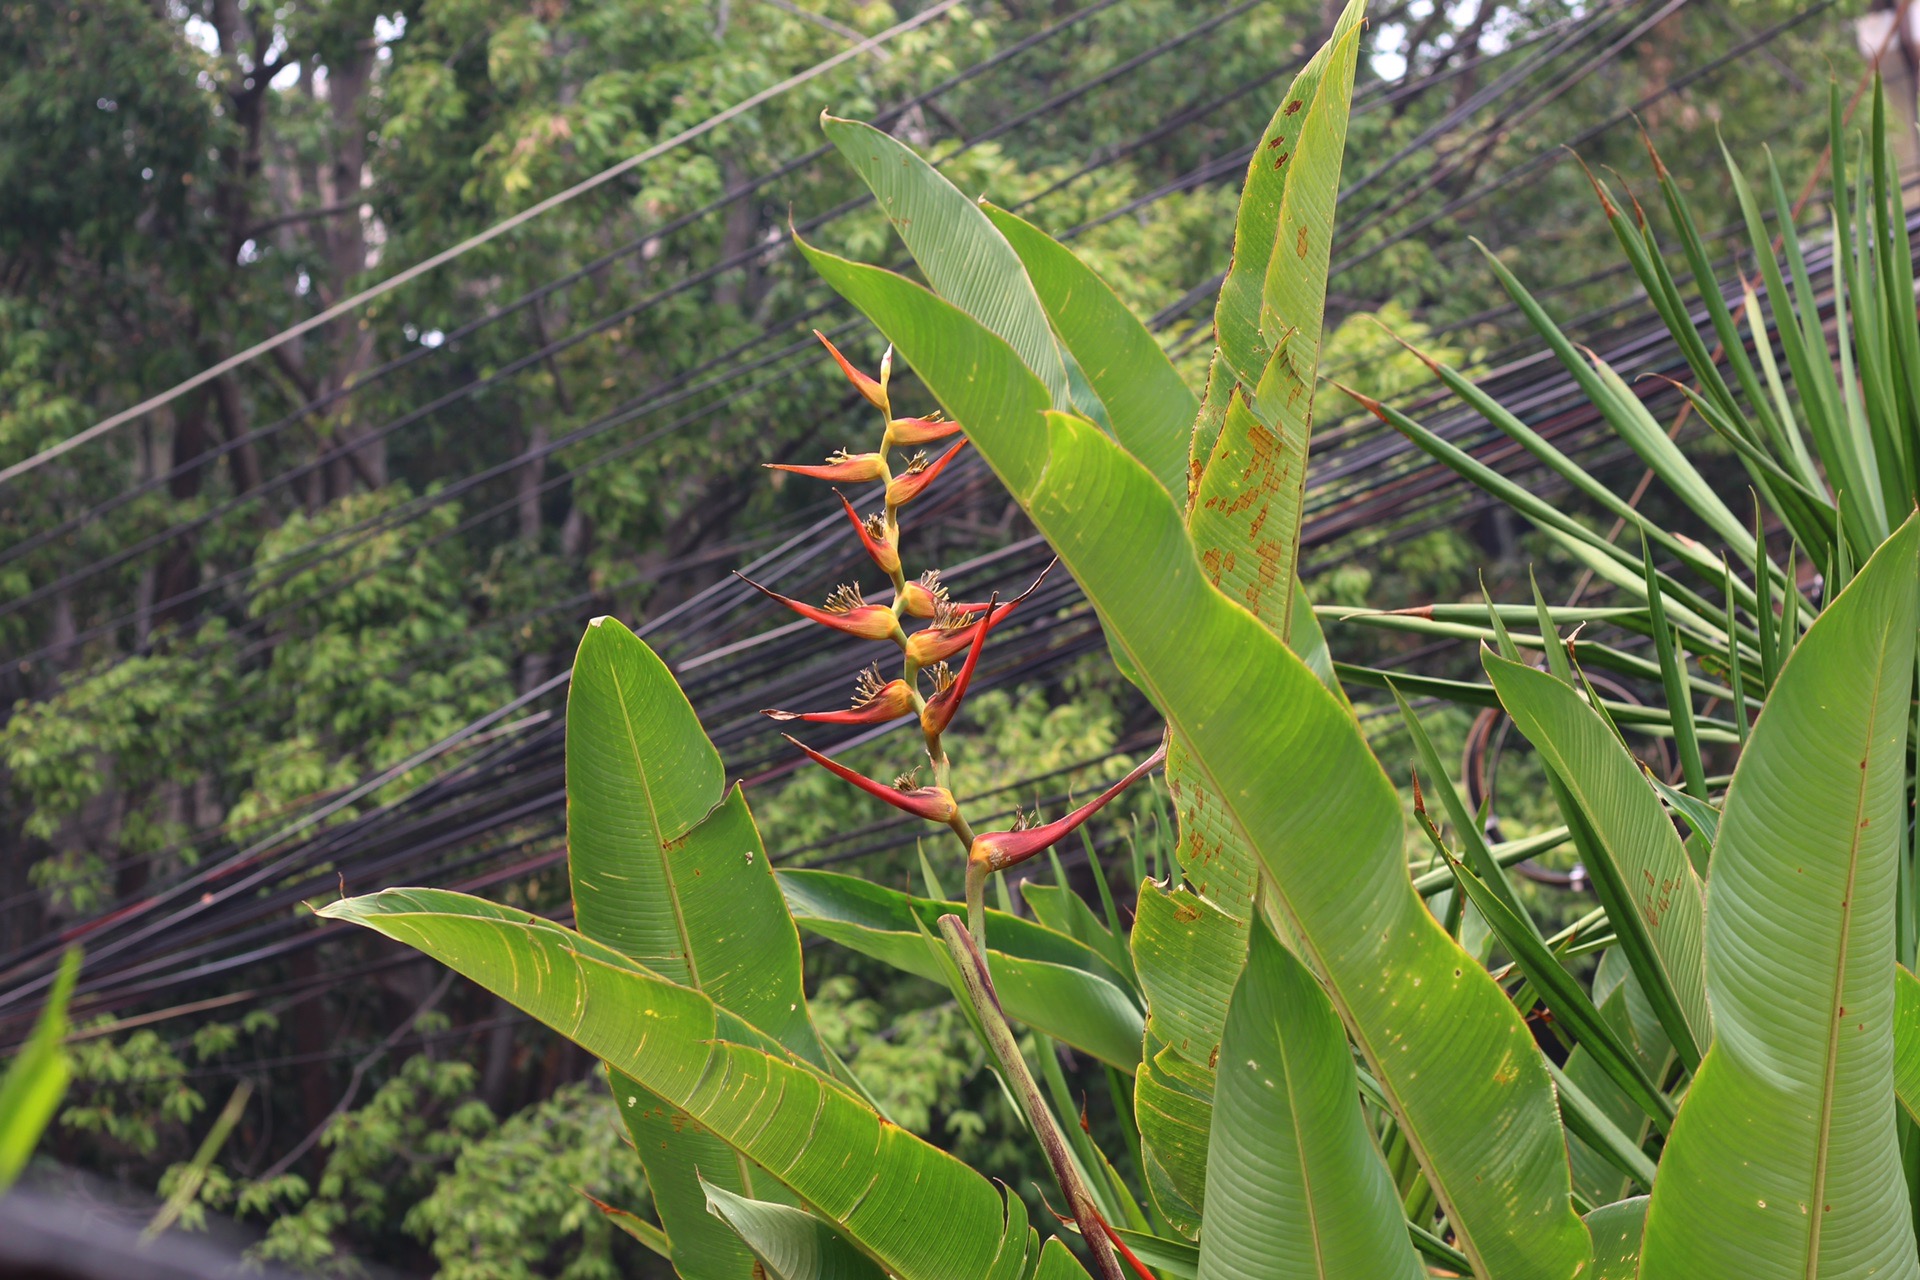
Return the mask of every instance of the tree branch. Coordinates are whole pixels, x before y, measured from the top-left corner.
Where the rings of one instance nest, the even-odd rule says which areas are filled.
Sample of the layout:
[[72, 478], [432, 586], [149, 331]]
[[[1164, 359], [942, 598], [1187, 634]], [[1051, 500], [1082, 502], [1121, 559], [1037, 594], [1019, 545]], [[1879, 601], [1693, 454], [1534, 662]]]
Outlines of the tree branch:
[[357, 196], [328, 205], [296, 210], [277, 216], [248, 229], [245, 233], [245, 238], [256, 238], [268, 232], [287, 225], [326, 218], [356, 211], [367, 201]]

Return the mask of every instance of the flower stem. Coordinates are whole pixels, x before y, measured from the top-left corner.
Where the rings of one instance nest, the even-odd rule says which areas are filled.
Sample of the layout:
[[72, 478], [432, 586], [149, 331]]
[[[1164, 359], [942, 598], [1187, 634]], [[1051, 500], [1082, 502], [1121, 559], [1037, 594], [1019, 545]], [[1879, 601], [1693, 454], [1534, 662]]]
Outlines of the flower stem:
[[[995, 994], [983, 952], [975, 945], [974, 937], [956, 915], [941, 916], [939, 927], [960, 974], [964, 991], [980, 1020], [989, 1045], [1036, 1134], [1102, 1280], [1126, 1280], [1092, 1198], [1073, 1163], [1066, 1142], [1021, 1053]], [[969, 870], [970, 911], [974, 895], [972, 866]]]

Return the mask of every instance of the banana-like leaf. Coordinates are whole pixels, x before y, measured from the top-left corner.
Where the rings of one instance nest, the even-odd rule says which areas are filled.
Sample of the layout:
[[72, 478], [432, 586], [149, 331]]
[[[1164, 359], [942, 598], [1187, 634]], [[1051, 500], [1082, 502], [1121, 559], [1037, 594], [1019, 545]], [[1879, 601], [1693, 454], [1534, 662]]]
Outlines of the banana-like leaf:
[[[1351, 0], [1328, 43], [1295, 83], [1251, 160], [1236, 236], [1234, 265], [1215, 308], [1220, 357], [1208, 389], [1209, 401], [1228, 397], [1219, 435], [1207, 453], [1189, 516], [1192, 536], [1212, 581], [1289, 639], [1292, 630], [1293, 592], [1332, 233], [1364, 0]], [[1242, 265], [1239, 255], [1257, 243], [1266, 249], [1258, 294], [1248, 287], [1263, 258]], [[1248, 324], [1257, 303], [1257, 325]]]
[[[1054, 329], [1104, 405], [1116, 438], [1176, 496], [1186, 492], [1188, 435], [1199, 404], [1153, 336], [1095, 271], [1059, 242], [1011, 212], [982, 201], [985, 214], [1018, 255]], [[941, 288], [942, 295], [960, 301]]]
[[1167, 1219], [1186, 1234], [1198, 1233], [1200, 1211], [1204, 1209], [1215, 1068], [1229, 1005], [1247, 954], [1248, 921], [1228, 914], [1209, 897], [1186, 888], [1168, 888], [1149, 880], [1141, 885], [1131, 943], [1149, 1012], [1147, 1046], [1136, 1085], [1136, 1115], [1150, 1167], [1155, 1170], [1155, 1199]]
[[[1586, 1047], [1577, 1045], [1569, 1054], [1562, 1072], [1616, 1129], [1632, 1138], [1643, 1136], [1647, 1119], [1639, 1106], [1620, 1087]], [[1575, 1189], [1590, 1202], [1604, 1204], [1626, 1194], [1627, 1180], [1617, 1162], [1576, 1136], [1568, 1139]], [[1618, 988], [1610, 996], [1598, 1002], [1600, 1012], [1617, 1035], [1634, 1049], [1644, 1067], [1648, 1062], [1646, 1055], [1638, 1054], [1627, 1015], [1625, 991]], [[1649, 1066], [1649, 1075], [1658, 1070], [1659, 1062]]]
[[1707, 986], [1716, 1036], [1680, 1111], [1661, 1161], [1648, 1218], [1642, 1272], [1646, 1280], [1920, 1276], [1896, 1133], [1894, 1066], [1896, 861], [1904, 827], [1907, 725], [1920, 605], [1920, 518], [1910, 518], [1813, 624], [1784, 667], [1728, 788], [1707, 884]]
[[1208, 1159], [1208, 1192], [1198, 1280], [1334, 1280], [1345, 1277], [1414, 1278], [1427, 1274], [1407, 1237], [1399, 1196], [1361, 1111], [1355, 1066], [1340, 1019], [1313, 975], [1257, 920], [1252, 929], [1248, 959], [1232, 998], [1220, 1051]]
[[[1312, 352], [1316, 358], [1321, 308], [1317, 304], [1283, 317], [1269, 302], [1269, 288], [1290, 273], [1300, 274], [1299, 286], [1324, 293], [1326, 244], [1314, 243], [1315, 228], [1304, 219], [1324, 216], [1330, 226], [1341, 156], [1321, 153], [1310, 173], [1297, 155], [1332, 62], [1331, 50], [1357, 31], [1365, 5], [1350, 2], [1339, 18], [1328, 42], [1296, 77], [1251, 157], [1237, 213], [1232, 261], [1215, 306], [1216, 351], [1205, 403], [1195, 428], [1192, 458], [1197, 474], [1211, 459], [1231, 395], [1236, 386], [1251, 394], [1287, 326], [1310, 321], [1315, 336]], [[1348, 91], [1341, 91], [1337, 106], [1342, 134], [1348, 109]], [[1311, 257], [1321, 262], [1317, 283], [1300, 268]], [[1290, 205], [1301, 222], [1283, 224], [1283, 213]], [[1303, 253], [1298, 242], [1303, 227], [1307, 237]], [[1331, 120], [1323, 118], [1318, 127], [1331, 127]], [[1302, 192], [1288, 199], [1297, 183]], [[1309, 197], [1306, 186], [1320, 187]]]
[[1586, 1215], [1585, 1221], [1593, 1240], [1593, 1267], [1583, 1275], [1583, 1280], [1639, 1280], [1641, 1245], [1648, 1209], [1648, 1197], [1640, 1196], [1600, 1206]]
[[1508, 713], [1553, 772], [1576, 811], [1566, 814], [1587, 847], [1582, 849], [1613, 924], [1648, 996], [1665, 1011], [1668, 1036], [1694, 1065], [1713, 1036], [1704, 984], [1704, 890], [1658, 797], [1610, 728], [1573, 688], [1549, 675], [1483, 650], [1483, 664]]
[[[726, 790], [722, 762], [666, 665], [617, 619], [602, 617], [589, 624], [578, 651], [568, 700], [567, 753], [569, 870], [579, 930], [673, 981], [692, 986], [818, 1067], [826, 1062], [804, 1003], [799, 936], [786, 912], [755, 823], [738, 788]], [[755, 1260], [709, 1211], [699, 1176], [739, 1194], [770, 1194], [723, 1144], [655, 1099], [648, 1105], [622, 1111], [646, 1171], [660, 1220], [674, 1243], [674, 1266], [686, 1280], [736, 1280], [750, 1275]], [[639, 1083], [615, 1079], [614, 1091], [640, 1092]]]
[[934, 289], [1012, 345], [1026, 365], [1038, 374], [1056, 407], [1072, 406], [1066, 367], [1039, 298], [1018, 255], [981, 209], [908, 147], [872, 125], [822, 114], [822, 130], [871, 190]]
[[755, 824], [738, 789], [726, 790], [722, 762], [668, 668], [649, 647], [616, 619], [602, 617], [589, 624], [576, 658], [567, 718], [568, 846], [575, 910], [581, 932], [628, 955], [656, 973], [699, 989], [816, 1066], [825, 1062], [803, 1003], [799, 936], [788, 917]]
[[803, 1210], [785, 1205], [747, 1199], [702, 1180], [710, 1213], [736, 1232], [757, 1258], [767, 1280], [886, 1280], [882, 1269], [832, 1229], [826, 1222]]
[[[1191, 483], [1173, 493], [1187, 498], [1187, 521], [1210, 579], [1306, 658], [1323, 681], [1338, 691], [1326, 645], [1297, 576], [1297, 557], [1332, 229], [1364, 0], [1350, 0], [1329, 41], [1296, 77], [1251, 157], [1239, 207], [1233, 258], [1215, 308], [1216, 349], [1203, 408], [1193, 430]], [[1259, 859], [1228, 818], [1177, 731], [1170, 736], [1166, 775], [1178, 818], [1176, 859], [1188, 881], [1236, 926], [1209, 929], [1199, 939], [1217, 949], [1204, 967], [1226, 969], [1228, 991], [1246, 956], [1245, 929], [1257, 890]], [[1202, 1203], [1190, 1177], [1205, 1168], [1204, 1152], [1192, 1139], [1208, 1130], [1196, 1114], [1163, 1129], [1160, 1112], [1149, 1108], [1138, 1115], [1143, 1143], [1196, 1207]], [[1184, 974], [1179, 957], [1159, 955], [1152, 937], [1134, 942], [1137, 972], [1164, 971], [1162, 986], [1174, 986]], [[1176, 1067], [1168, 1055], [1183, 1052], [1171, 1046], [1151, 1055], [1151, 1063], [1192, 1081], [1212, 1072], [1211, 1058], [1191, 1058]]]
[[[856, 1095], [697, 991], [669, 981], [613, 949], [538, 917], [465, 895], [426, 889], [394, 889], [328, 904], [319, 915], [363, 925], [439, 960], [605, 1060], [617, 1077], [631, 1079], [775, 1177], [899, 1280], [949, 1280], [956, 1276], [1019, 1277], [1031, 1253], [1029, 1228], [991, 1184], [964, 1164], [885, 1120]], [[639, 1093], [615, 1094], [622, 1111], [645, 1105]], [[1077, 1265], [1058, 1274], [1084, 1277]]]
[[1257, 852], [1288, 931], [1327, 988], [1395, 1110], [1465, 1251], [1479, 1269], [1507, 1280], [1573, 1276], [1589, 1257], [1586, 1232], [1570, 1206], [1570, 1176], [1550, 1079], [1522, 1019], [1489, 974], [1435, 922], [1409, 881], [1399, 800], [1347, 708], [1269, 628], [1211, 585], [1175, 505], [1151, 474], [1090, 423], [1044, 410], [1047, 392], [1008, 346], [957, 309], [901, 277], [802, 246], [820, 273], [890, 337], [1059, 552], [1099, 611], [1109, 636], [1184, 743], [1238, 836]]
[[[989, 967], [1002, 1003], [1011, 1017], [1129, 1073], [1139, 1062], [1144, 1021], [1127, 978], [1092, 947], [1043, 926], [1000, 912], [990, 912], [987, 931]], [[918, 898], [860, 879], [822, 871], [781, 871], [777, 878], [793, 917], [805, 929], [900, 969], [942, 983], [946, 978], [937, 958], [927, 947], [923, 930], [936, 930], [940, 915], [965, 912], [964, 906]]]

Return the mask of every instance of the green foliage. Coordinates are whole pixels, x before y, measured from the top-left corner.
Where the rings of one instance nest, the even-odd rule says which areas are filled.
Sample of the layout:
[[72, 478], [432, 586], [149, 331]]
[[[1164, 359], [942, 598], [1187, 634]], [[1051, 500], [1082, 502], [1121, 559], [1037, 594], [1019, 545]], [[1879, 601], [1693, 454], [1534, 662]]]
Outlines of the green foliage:
[[[627, 1208], [644, 1199], [606, 1108], [628, 1127], [660, 1225], [631, 1221], [685, 1278], [840, 1275], [1068, 1277], [1085, 1271], [1027, 1203], [984, 1178], [1043, 1152], [1097, 1273], [1114, 1280], [1109, 1234], [1175, 1275], [1419, 1275], [1420, 1259], [1488, 1279], [1913, 1273], [1918, 1266], [1906, 1176], [1916, 999], [1895, 983], [1920, 938], [1906, 816], [1916, 560], [1920, 354], [1882, 119], [1856, 153], [1835, 117], [1841, 366], [1836, 375], [1790, 216], [1776, 267], [1750, 190], [1737, 179], [1793, 388], [1750, 368], [1732, 310], [1707, 299], [1734, 381], [1705, 353], [1654, 233], [1609, 213], [1630, 263], [1697, 374], [1691, 409], [1724, 437], [1772, 516], [1826, 571], [1809, 594], [1727, 504], [1693, 442], [1671, 440], [1635, 387], [1569, 342], [1503, 259], [1492, 271], [1616, 436], [1641, 457], [1688, 523], [1668, 527], [1614, 493], [1451, 367], [1475, 358], [1466, 342], [1423, 363], [1346, 324], [1322, 336], [1360, 14], [1354, 5], [1281, 103], [1248, 170], [1203, 399], [1128, 309], [1166, 292], [1165, 251], [1124, 225], [1076, 256], [1030, 221], [971, 203], [955, 183], [1022, 182], [1005, 153], [983, 146], [944, 176], [891, 136], [830, 116], [825, 127], [882, 204], [809, 261], [896, 346], [1091, 597], [1121, 671], [1166, 719], [1179, 839], [1157, 882], [1135, 867], [1130, 930], [1105, 878], [1098, 911], [1062, 882], [1027, 894], [1035, 921], [982, 910], [983, 883], [1092, 816], [977, 834], [959, 808], [1000, 785], [1106, 753], [1120, 733], [1111, 701], [1053, 707], [1034, 689], [973, 699], [974, 727], [942, 738], [910, 649], [903, 677], [936, 783], [796, 780], [768, 808], [774, 848], [796, 848], [918, 803], [965, 845], [974, 952], [923, 851], [926, 898], [821, 871], [774, 875], [755, 820], [660, 658], [617, 622], [596, 621], [577, 657], [568, 718], [569, 868], [577, 933], [528, 908], [431, 890], [390, 890], [323, 909], [436, 956], [607, 1062], [613, 1098], [576, 1085], [499, 1126], [473, 1095], [472, 1069], [419, 1055], [327, 1130], [318, 1180], [209, 1171], [194, 1206], [274, 1215], [262, 1256], [337, 1269], [419, 1239], [449, 1275], [615, 1274], [614, 1225], [571, 1186]], [[238, 830], [263, 831], [278, 807], [392, 762], [509, 690], [507, 647], [467, 640], [482, 611], [539, 590], [545, 534], [488, 558], [449, 542], [460, 512], [357, 534], [410, 499], [399, 483], [312, 503], [259, 542], [219, 525], [207, 545], [248, 559], [252, 619], [290, 619], [259, 666], [235, 662], [218, 616], [147, 657], [154, 685], [200, 704], [139, 699], [105, 661], [8, 724], [2, 746], [67, 906], [102, 901], [113, 869], [74, 833], [85, 810], [111, 792], [128, 848], [163, 848], [238, 688], [274, 711], [209, 801]], [[1574, 491], [1573, 503], [1526, 490], [1371, 394], [1360, 402], [1539, 527], [1544, 542], [1626, 602], [1606, 611], [1492, 604], [1344, 617], [1355, 626], [1487, 643], [1486, 681], [1409, 676], [1393, 691], [1504, 711], [1531, 747], [1521, 778], [1541, 783], [1514, 825], [1568, 844], [1600, 883], [1602, 908], [1565, 928], [1507, 865], [1404, 699], [1422, 790], [1408, 804], [1382, 766], [1398, 731], [1367, 731], [1350, 696], [1389, 677], [1333, 658], [1298, 574], [1303, 479], [1320, 373], [1349, 360], [1377, 396], [1404, 395], [1427, 368]], [[802, 29], [759, 12], [751, 41], [716, 50], [705, 8], [668, 6], [636, 23], [599, 4], [520, 13], [482, 2], [426, 6], [383, 84], [384, 139], [432, 177], [385, 204], [397, 246], [487, 216], [681, 125], [696, 102], [771, 77]], [[180, 1045], [140, 1032], [75, 1046], [83, 1092], [67, 1127], [142, 1154], [173, 1146], [203, 1108]], [[741, 453], [753, 412], [575, 489], [605, 539], [661, 540], [716, 490], [661, 482], [696, 452]], [[806, 998], [796, 924], [955, 997], [908, 1013], [830, 980]], [[1451, 531], [1323, 590], [1338, 606], [1464, 567], [1464, 543]], [[687, 156], [637, 197], [660, 217], [736, 182], [723, 156]], [[578, 412], [605, 407], [607, 353], [587, 346], [549, 375], [586, 384]], [[1657, 174], [1694, 275], [1711, 281], [1680, 183]], [[37, 430], [44, 352], [19, 343], [23, 436]], [[852, 259], [893, 256], [885, 225], [900, 231], [932, 289]], [[626, 332], [665, 370], [691, 362], [693, 337]], [[1075, 1097], [1065, 1070], [1108, 1077], [1112, 1123]], [[1201, 194], [1176, 209], [1217, 246], [1226, 218]], [[1647, 562], [1594, 531], [1594, 510], [1644, 534]], [[190, 1048], [201, 1062], [233, 1053], [244, 1037], [213, 1028]], [[302, 35], [337, 51], [354, 23], [334, 12]], [[1763, 365], [1774, 350], [1757, 300], [1743, 310]], [[337, 533], [348, 554], [313, 564], [301, 544]], [[881, 527], [897, 561], [899, 505], [890, 489]], [[1072, 773], [1073, 790], [1115, 780], [1117, 765]], [[833, 761], [843, 778], [897, 740]], [[934, 612], [929, 632], [988, 625]], [[597, 71], [609, 49], [638, 69]]]
[[548, 1098], [508, 1118], [486, 1135], [460, 1144], [450, 1167], [406, 1214], [405, 1229], [428, 1244], [444, 1280], [516, 1280], [550, 1275], [571, 1280], [600, 1280], [624, 1274], [613, 1227], [581, 1192], [634, 1211], [645, 1207], [646, 1189], [615, 1119], [611, 1096], [597, 1074], [594, 1079], [561, 1087]]

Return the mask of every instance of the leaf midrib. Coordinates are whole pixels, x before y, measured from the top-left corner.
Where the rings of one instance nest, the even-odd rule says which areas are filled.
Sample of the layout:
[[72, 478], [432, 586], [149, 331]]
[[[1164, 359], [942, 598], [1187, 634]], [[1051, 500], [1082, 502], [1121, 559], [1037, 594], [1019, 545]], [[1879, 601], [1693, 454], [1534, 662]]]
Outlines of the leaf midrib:
[[[1865, 810], [1869, 774], [1868, 761], [1875, 754], [1873, 745], [1879, 710], [1878, 697], [1870, 705], [1864, 740], [1864, 756], [1857, 787], [1833, 990], [1829, 1005], [1828, 1036], [1823, 1074], [1820, 1120], [1816, 1133], [1816, 1156], [1805, 1275], [1808, 1280], [1818, 1280], [1819, 1253], [1824, 1217], [1824, 1194], [1828, 1168], [1834, 1087], [1839, 1045], [1841, 1011], [1847, 971], [1847, 956], [1854, 913], [1862, 825], [1860, 820]], [[1874, 685], [1877, 691], [1885, 680], [1886, 657], [1891, 630], [1890, 622], [1883, 629], [1877, 652]]]
[[667, 856], [667, 840], [654, 797], [650, 777], [646, 768], [617, 666], [609, 661], [608, 667], [636, 771], [656, 840], [656, 851], [663, 878], [666, 883], [668, 904], [681, 945], [682, 958], [689, 975], [689, 985], [703, 991], [670, 860]]
[[1307, 1153], [1304, 1128], [1301, 1122], [1300, 1102], [1295, 1085], [1295, 1074], [1289, 1048], [1290, 1039], [1283, 1035], [1279, 1043], [1281, 1068], [1286, 1080], [1289, 1108], [1295, 1134], [1295, 1148], [1298, 1153], [1308, 1228], [1313, 1246], [1317, 1274], [1325, 1280], [1328, 1275], [1327, 1261], [1319, 1223], [1318, 1205], [1313, 1190], [1313, 1177]]

